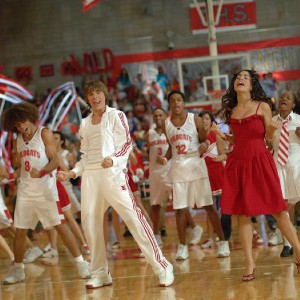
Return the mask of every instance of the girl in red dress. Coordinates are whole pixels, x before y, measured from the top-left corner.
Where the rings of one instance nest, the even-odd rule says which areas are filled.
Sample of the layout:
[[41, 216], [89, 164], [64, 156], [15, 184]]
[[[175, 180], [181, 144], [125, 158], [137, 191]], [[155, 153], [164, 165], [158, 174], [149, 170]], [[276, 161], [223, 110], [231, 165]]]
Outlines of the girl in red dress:
[[[204, 129], [206, 133], [206, 141], [208, 141], [209, 145], [205, 152], [200, 155], [204, 158], [207, 166], [209, 179], [212, 191], [212, 195], [214, 200], [215, 205], [217, 205], [217, 197], [221, 195], [222, 191], [223, 178], [224, 174], [224, 161], [226, 160], [227, 156], [225, 152], [225, 141], [215, 134], [211, 129], [212, 125], [215, 121], [212, 113], [208, 111], [201, 111], [198, 116], [202, 118], [203, 122]], [[207, 219], [208, 239], [201, 246], [202, 249], [212, 248], [214, 244], [213, 239], [214, 235], [214, 231], [209, 219]], [[221, 251], [221, 257], [229, 256], [229, 246], [227, 241], [224, 251]]]
[[300, 245], [296, 234], [286, 212], [287, 206], [282, 195], [277, 170], [272, 156], [266, 147], [265, 140], [270, 141], [274, 138], [274, 133], [277, 125], [272, 121], [272, 113], [270, 107], [267, 103], [266, 96], [259, 82], [259, 75], [254, 70], [243, 70], [233, 76], [232, 80], [222, 99], [225, 119], [230, 126], [233, 135], [225, 135], [218, 129], [217, 125], [213, 125], [213, 130], [222, 138], [227, 140], [235, 145], [233, 151], [228, 156], [225, 168], [221, 202], [222, 212], [226, 214], [238, 215], [239, 221], [239, 233], [242, 245], [246, 258], [246, 268], [242, 281], [249, 281], [254, 279], [255, 264], [252, 253], [252, 233], [251, 216], [266, 214], [272, 214], [278, 222], [278, 226], [289, 241], [294, 249], [297, 269], [300, 270]]

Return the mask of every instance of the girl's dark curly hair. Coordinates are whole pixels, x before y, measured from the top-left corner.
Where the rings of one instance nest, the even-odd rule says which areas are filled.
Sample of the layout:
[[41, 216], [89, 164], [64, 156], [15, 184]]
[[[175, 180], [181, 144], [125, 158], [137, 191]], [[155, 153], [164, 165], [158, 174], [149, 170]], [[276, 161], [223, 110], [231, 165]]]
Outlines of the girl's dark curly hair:
[[3, 130], [18, 133], [16, 126], [18, 123], [22, 123], [28, 121], [32, 122], [34, 125], [38, 120], [39, 118], [38, 111], [37, 107], [31, 104], [27, 103], [23, 103], [21, 104], [16, 104], [3, 111], [1, 118], [2, 126]]
[[259, 80], [259, 76], [256, 71], [252, 70], [247, 70], [247, 69], [239, 72], [233, 75], [231, 82], [225, 93], [222, 97], [222, 105], [225, 122], [228, 123], [231, 116], [232, 110], [237, 104], [237, 94], [234, 89], [234, 82], [239, 74], [243, 71], [245, 71], [249, 73], [251, 80], [251, 82], [252, 88], [250, 92], [252, 100], [255, 101], [261, 102], [265, 102], [269, 103], [269, 100], [266, 95], [261, 85]]

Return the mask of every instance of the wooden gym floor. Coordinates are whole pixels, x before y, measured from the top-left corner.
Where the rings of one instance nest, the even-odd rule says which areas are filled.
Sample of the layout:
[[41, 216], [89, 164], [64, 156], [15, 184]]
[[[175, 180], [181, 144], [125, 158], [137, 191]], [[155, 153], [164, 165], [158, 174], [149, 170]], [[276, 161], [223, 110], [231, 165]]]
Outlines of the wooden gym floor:
[[[162, 250], [167, 259], [174, 264], [175, 281], [172, 286], [165, 288], [158, 287], [158, 279], [153, 273], [151, 268], [143, 258], [139, 258], [139, 250], [132, 237], [122, 238], [122, 249], [117, 252], [108, 251], [110, 271], [113, 278], [113, 285], [93, 290], [86, 290], [84, 285], [85, 280], [78, 278], [76, 266], [70, 254], [63, 244], [59, 243], [59, 257], [58, 264], [53, 266], [44, 266], [40, 260], [26, 265], [26, 282], [8, 286], [1, 285], [0, 300], [53, 300], [63, 300], [67, 299], [74, 300], [85, 299], [156, 300], [195, 299], [199, 300], [236, 299], [240, 300], [245, 299], [300, 299], [300, 275], [296, 274], [292, 256], [288, 258], [279, 258], [282, 246], [268, 247], [266, 242], [261, 246], [253, 245], [257, 268], [255, 281], [243, 283], [241, 277], [244, 271], [243, 262], [243, 253], [238, 239], [236, 221], [233, 219], [233, 234], [230, 242], [231, 256], [227, 258], [216, 258], [217, 250], [213, 249], [202, 251], [199, 245], [189, 247], [190, 258], [184, 261], [175, 261], [175, 255], [177, 248], [177, 237], [174, 213], [169, 211], [166, 216], [167, 236], [163, 238], [164, 244]], [[11, 265], [4, 253], [0, 251], [0, 280], [3, 280]], [[255, 225], [256, 229], [266, 240], [267, 234], [264, 219], [260, 217]], [[197, 223], [206, 229], [206, 220], [205, 213], [201, 210], [197, 210], [194, 217]], [[44, 233], [35, 243], [42, 247], [47, 243]], [[202, 242], [206, 239], [206, 233], [203, 233]]]

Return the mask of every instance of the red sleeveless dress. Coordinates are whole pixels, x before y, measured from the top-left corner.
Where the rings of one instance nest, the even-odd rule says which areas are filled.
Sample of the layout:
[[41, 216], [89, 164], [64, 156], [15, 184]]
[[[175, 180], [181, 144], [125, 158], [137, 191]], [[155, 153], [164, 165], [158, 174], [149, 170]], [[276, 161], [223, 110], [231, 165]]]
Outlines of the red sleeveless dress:
[[235, 145], [233, 151], [229, 153], [226, 163], [222, 190], [221, 205], [222, 214], [228, 214], [252, 216], [277, 213], [282, 211], [287, 210], [287, 205], [283, 198], [278, 175], [274, 160], [269, 150], [266, 148], [264, 140], [265, 130], [262, 116], [258, 115], [256, 110], [255, 114], [243, 119], [235, 119], [231, 118], [229, 121], [231, 129], [235, 137]]
[[[223, 162], [216, 162], [214, 161], [212, 156], [208, 155], [204, 155], [208, 153], [207, 152], [203, 154], [207, 167], [208, 171], [208, 175], [211, 186], [213, 196], [220, 195], [222, 192], [222, 188], [224, 173], [224, 166]], [[210, 147], [208, 149], [212, 146], [215, 145], [216, 148], [216, 134], [212, 131], [210, 131], [206, 138], [210, 143]]]

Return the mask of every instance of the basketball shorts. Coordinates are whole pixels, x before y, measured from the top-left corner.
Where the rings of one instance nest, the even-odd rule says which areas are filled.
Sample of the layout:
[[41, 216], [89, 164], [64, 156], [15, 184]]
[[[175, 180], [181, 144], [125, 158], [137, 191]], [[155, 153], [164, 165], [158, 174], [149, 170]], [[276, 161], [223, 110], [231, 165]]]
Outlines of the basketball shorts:
[[164, 200], [166, 199], [166, 196], [168, 193], [172, 188], [172, 187], [171, 183], [163, 182], [162, 182], [160, 177], [154, 178], [156, 177], [152, 176], [150, 178], [150, 201], [151, 205], [161, 205]]
[[173, 209], [182, 209], [188, 207], [188, 206], [192, 208], [195, 206], [199, 208], [213, 204], [212, 194], [210, 185], [208, 177], [200, 178], [195, 180], [186, 182], [173, 182]]
[[34, 230], [39, 220], [45, 229], [64, 223], [65, 223], [64, 215], [59, 201], [49, 201], [45, 200], [35, 201], [30, 201], [19, 199], [17, 199], [15, 211], [15, 218], [14, 222], [16, 228], [27, 229], [32, 229]]

